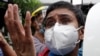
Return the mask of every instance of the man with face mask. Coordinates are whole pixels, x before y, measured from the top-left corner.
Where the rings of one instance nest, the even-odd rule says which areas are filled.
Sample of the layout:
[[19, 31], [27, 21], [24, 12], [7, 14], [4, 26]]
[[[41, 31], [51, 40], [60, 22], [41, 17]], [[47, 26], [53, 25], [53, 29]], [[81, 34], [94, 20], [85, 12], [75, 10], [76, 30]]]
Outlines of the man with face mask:
[[45, 50], [46, 51], [39, 54], [41, 56], [60, 56], [58, 55], [63, 56], [79, 56], [77, 55], [78, 53], [79, 44], [83, 37], [83, 33], [84, 19], [83, 15], [80, 9], [79, 9], [67, 2], [62, 1], [58, 1], [60, 2], [57, 2], [51, 5], [48, 9], [46, 13], [46, 16], [44, 20], [45, 34], [44, 32], [45, 39], [45, 43], [47, 47]]

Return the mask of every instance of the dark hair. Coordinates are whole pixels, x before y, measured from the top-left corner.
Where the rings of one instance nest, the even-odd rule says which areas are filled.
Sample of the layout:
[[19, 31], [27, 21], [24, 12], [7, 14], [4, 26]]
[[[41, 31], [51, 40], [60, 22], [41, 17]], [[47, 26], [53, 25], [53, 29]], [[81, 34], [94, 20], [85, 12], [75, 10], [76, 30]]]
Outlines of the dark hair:
[[77, 19], [79, 27], [80, 26], [82, 26], [80, 25], [84, 26], [84, 17], [82, 12], [81, 9], [78, 8], [70, 3], [64, 1], [61, 1], [51, 4], [47, 10], [46, 15], [44, 19], [43, 24], [45, 27], [46, 18], [50, 12], [56, 9], [60, 8], [64, 8], [68, 9], [74, 13]]
[[3, 29], [1, 28], [5, 26], [4, 20], [4, 17], [6, 10], [5, 8], [0, 8], [0, 29]]

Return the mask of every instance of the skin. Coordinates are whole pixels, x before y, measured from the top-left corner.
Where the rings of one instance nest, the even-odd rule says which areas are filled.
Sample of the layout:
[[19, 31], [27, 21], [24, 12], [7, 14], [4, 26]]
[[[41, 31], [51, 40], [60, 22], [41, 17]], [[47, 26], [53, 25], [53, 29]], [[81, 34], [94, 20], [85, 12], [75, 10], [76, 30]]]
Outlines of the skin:
[[[25, 21], [25, 25], [23, 26], [20, 22], [18, 11], [18, 7], [15, 3], [14, 5], [10, 4], [8, 6], [8, 10], [6, 11], [5, 18], [5, 23], [10, 34], [11, 39], [13, 43], [13, 47], [17, 55], [18, 56], [36, 56], [34, 48], [34, 45], [33, 42], [34, 44], [33, 40], [30, 27], [31, 25], [31, 19], [30, 12], [27, 12], [26, 15]], [[66, 24], [72, 25], [76, 28], [78, 28], [78, 23], [76, 19], [75, 14], [69, 10], [64, 8], [60, 8], [62, 9], [56, 9], [49, 13], [47, 17], [47, 23], [48, 26], [44, 27], [47, 29], [51, 27], [57, 22], [61, 23], [59, 24], [63, 24], [68, 25]], [[73, 51], [66, 55], [67, 56], [77, 56], [78, 48], [79, 43], [78, 45], [77, 43], [77, 45]], [[83, 34], [83, 32], [82, 34], [80, 30], [78, 31], [79, 33], [79, 40]], [[49, 23], [51, 20], [52, 23], [49, 24]], [[66, 20], [66, 15], [67, 15], [67, 19]], [[63, 17], [62, 15], [63, 13]], [[65, 18], [63, 18], [64, 16]], [[49, 22], [48, 20], [50, 20]]]
[[4, 56], [17, 56], [15, 52], [12, 48], [6, 41], [1, 33], [0, 34], [0, 48], [2, 49], [3, 53]]
[[5, 15], [5, 23], [8, 30], [10, 34], [11, 39], [13, 43], [13, 47], [17, 55], [18, 56], [35, 56], [34, 44], [32, 43], [34, 43], [33, 40], [33, 39], [30, 27], [31, 25], [31, 16], [29, 11], [27, 11], [25, 21], [25, 25], [24, 26], [21, 24], [19, 15], [18, 10], [18, 5], [14, 4], [15, 5], [10, 4], [9, 3], [8, 8]]
[[[48, 29], [54, 26], [56, 22], [61, 23], [59, 24], [69, 25], [73, 25], [77, 30], [78, 26], [78, 22], [76, 18], [74, 13], [71, 11], [65, 8], [58, 8], [60, 9], [56, 9], [50, 12], [47, 17], [46, 26], [45, 28]], [[78, 43], [77, 45], [73, 51], [66, 55], [67, 56], [77, 56], [79, 45]], [[79, 38], [80, 40], [83, 35], [83, 32], [82, 34], [81, 30], [78, 30], [79, 36]]]
[[39, 31], [40, 29], [40, 25], [38, 24], [42, 24], [43, 18], [42, 14], [38, 16], [34, 22], [33, 20], [31, 24], [33, 25], [31, 26], [34, 26], [36, 30], [34, 36], [39, 39], [40, 42], [43, 43], [44, 43], [44, 35]]
[[41, 14], [38, 18], [37, 16], [37, 21], [38, 23], [42, 23], [43, 19], [43, 15]]
[[42, 15], [38, 16], [35, 20], [34, 22], [33, 20], [31, 24], [33, 24], [31, 25], [35, 27], [36, 31], [39, 31], [40, 27], [39, 24], [43, 24], [42, 23], [43, 16]]

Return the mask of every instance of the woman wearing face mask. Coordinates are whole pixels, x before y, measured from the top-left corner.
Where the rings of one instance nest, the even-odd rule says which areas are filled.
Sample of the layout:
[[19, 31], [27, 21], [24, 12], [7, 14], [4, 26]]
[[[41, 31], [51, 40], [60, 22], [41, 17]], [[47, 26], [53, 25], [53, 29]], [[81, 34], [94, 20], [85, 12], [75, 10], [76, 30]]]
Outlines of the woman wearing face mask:
[[[58, 1], [60, 2], [57, 2], [53, 4], [48, 8], [45, 19], [44, 20], [45, 34], [44, 32], [45, 36], [44, 34], [45, 39], [45, 43], [47, 47], [48, 48], [45, 48], [40, 54], [39, 52], [39, 56], [77, 56], [79, 47], [79, 43], [81, 40], [83, 35], [83, 31], [82, 27], [84, 26], [84, 21], [82, 13], [80, 10], [67, 2], [62, 1]], [[18, 12], [18, 7], [15, 5], [13, 5], [9, 4], [8, 8], [8, 12], [7, 10], [5, 17], [5, 22], [9, 31], [12, 41], [13, 39], [14, 48], [18, 55], [27, 56], [35, 56], [34, 46], [31, 33], [30, 26], [31, 23], [30, 20], [31, 17], [29, 12], [26, 13], [25, 28], [26, 26], [25, 30], [22, 25], [19, 21]], [[14, 40], [18, 40], [16, 41], [14, 43]], [[17, 24], [12, 24], [14, 23], [16, 23]], [[16, 26], [18, 27], [13, 27]], [[16, 9], [17, 7], [17, 11]], [[12, 21], [13, 23], [11, 23]], [[11, 24], [9, 24], [10, 22]]]
[[83, 15], [81, 11], [82, 10], [80, 10], [71, 4], [67, 2], [62, 1], [58, 1], [60, 2], [57, 2], [51, 5], [48, 9], [46, 13], [46, 16], [44, 20], [45, 34], [44, 32], [45, 39], [45, 43], [47, 47], [48, 48], [45, 48], [44, 52], [43, 52], [38, 55], [43, 56], [78, 56], [78, 52], [79, 44], [83, 37], [83, 33], [84, 19]]

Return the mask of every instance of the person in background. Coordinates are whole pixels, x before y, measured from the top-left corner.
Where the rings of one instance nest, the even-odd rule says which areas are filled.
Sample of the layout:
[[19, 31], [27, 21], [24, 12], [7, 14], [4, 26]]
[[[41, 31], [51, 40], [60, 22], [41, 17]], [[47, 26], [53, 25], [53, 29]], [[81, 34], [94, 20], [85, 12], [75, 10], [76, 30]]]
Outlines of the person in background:
[[44, 18], [44, 15], [45, 11], [43, 14], [43, 11], [47, 9], [46, 8], [45, 6], [42, 6], [36, 9], [36, 10], [32, 12], [31, 25], [32, 34], [34, 38], [34, 44], [37, 56], [38, 54], [39, 53], [46, 47], [44, 43], [44, 29], [42, 25], [42, 22]]
[[[34, 11], [32, 13], [31, 23], [32, 35], [38, 39], [40, 39], [38, 40], [42, 43], [44, 43], [44, 29], [42, 25], [42, 22], [44, 18], [44, 15], [43, 10], [47, 9], [46, 8], [45, 6], [42, 6], [38, 8]], [[34, 31], [34, 29], [35, 29], [35, 30]]]

